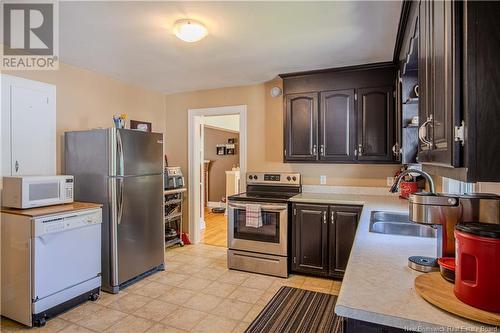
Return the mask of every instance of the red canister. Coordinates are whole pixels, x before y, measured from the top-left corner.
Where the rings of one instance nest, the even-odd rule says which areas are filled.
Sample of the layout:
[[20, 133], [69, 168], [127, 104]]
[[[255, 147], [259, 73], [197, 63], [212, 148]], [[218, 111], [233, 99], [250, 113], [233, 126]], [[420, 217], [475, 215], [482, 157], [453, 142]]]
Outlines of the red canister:
[[418, 191], [418, 183], [416, 182], [412, 182], [402, 181], [400, 184], [400, 197], [403, 198], [408, 199], [409, 195]]
[[456, 225], [455, 229], [456, 249], [456, 264], [454, 292], [457, 298], [470, 305], [487, 311], [496, 312], [500, 312], [500, 224], [472, 223], [462, 223]]

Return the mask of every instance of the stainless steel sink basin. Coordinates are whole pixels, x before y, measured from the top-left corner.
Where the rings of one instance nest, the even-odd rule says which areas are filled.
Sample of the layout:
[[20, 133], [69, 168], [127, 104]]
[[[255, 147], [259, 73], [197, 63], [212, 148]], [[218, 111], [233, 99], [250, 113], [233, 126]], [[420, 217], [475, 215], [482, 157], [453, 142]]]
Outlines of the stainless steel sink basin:
[[436, 237], [436, 230], [429, 226], [417, 224], [409, 221], [409, 215], [404, 213], [380, 211], [373, 211], [371, 214], [370, 227], [369, 231], [376, 233], [411, 236], [422, 237]]
[[374, 220], [388, 222], [409, 222], [409, 214], [405, 213], [396, 212], [380, 211], [373, 211], [371, 220]]

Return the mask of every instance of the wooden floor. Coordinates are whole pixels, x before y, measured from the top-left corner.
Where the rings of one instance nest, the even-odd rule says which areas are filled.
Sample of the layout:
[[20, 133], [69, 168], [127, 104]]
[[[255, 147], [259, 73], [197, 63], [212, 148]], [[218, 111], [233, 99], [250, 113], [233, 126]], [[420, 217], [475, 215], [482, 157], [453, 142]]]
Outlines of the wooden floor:
[[205, 218], [206, 228], [201, 231], [201, 243], [217, 246], [223, 247], [227, 247], [227, 223], [226, 216], [222, 213], [223, 214], [212, 213], [210, 209], [206, 208], [205, 211]]

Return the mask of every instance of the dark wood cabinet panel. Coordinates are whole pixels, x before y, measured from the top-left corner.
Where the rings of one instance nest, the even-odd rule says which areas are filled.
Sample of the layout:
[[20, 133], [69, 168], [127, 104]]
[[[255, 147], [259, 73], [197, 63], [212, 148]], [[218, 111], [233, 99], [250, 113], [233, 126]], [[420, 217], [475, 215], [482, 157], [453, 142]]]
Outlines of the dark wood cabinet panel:
[[430, 114], [430, 104], [432, 100], [432, 90], [430, 85], [431, 79], [431, 56], [432, 52], [431, 48], [432, 44], [431, 43], [430, 26], [431, 22], [430, 17], [430, 1], [421, 1], [419, 7], [418, 25], [419, 33], [418, 44], [419, 42], [418, 69], [419, 93], [419, 126], [421, 130], [419, 133], [419, 150], [417, 156], [417, 161], [422, 162], [429, 161], [429, 152], [430, 146], [429, 142], [430, 132], [430, 125], [432, 121]]
[[358, 125], [357, 129], [358, 137], [358, 147], [357, 145], [358, 160], [363, 161], [385, 161], [389, 162], [393, 160], [393, 155], [391, 149], [394, 143], [394, 134], [393, 127], [394, 117], [393, 88], [389, 86], [388, 87], [366, 88], [358, 90], [358, 108], [357, 117]]
[[348, 261], [350, 253], [354, 240], [361, 211], [361, 207], [335, 206], [330, 206], [330, 213], [329, 240], [329, 275], [335, 277], [343, 277]]
[[347, 265], [362, 208], [358, 206], [343, 206], [315, 204], [298, 204], [293, 204], [292, 223], [292, 270], [296, 272], [322, 276], [328, 276], [342, 279]]
[[422, 51], [419, 64], [420, 106], [419, 118], [421, 129], [418, 162], [449, 167], [458, 167], [460, 160], [460, 149], [455, 150], [454, 127], [460, 117], [460, 99], [455, 98], [459, 95], [460, 70], [460, 34], [456, 20], [461, 21], [459, 11], [456, 7], [460, 5], [452, 1], [421, 1], [419, 15], [420, 23], [419, 27], [420, 31], [419, 45]]
[[328, 271], [327, 251], [328, 229], [327, 219], [328, 209], [328, 205], [317, 205], [295, 204], [293, 212], [293, 239], [295, 239], [294, 250], [293, 267], [295, 271], [300, 272], [321, 275], [326, 275]]
[[317, 128], [318, 106], [318, 93], [305, 93], [303, 94], [295, 94], [286, 96], [285, 103], [285, 160], [317, 160]]
[[430, 109], [428, 113], [433, 116], [430, 124], [431, 132], [429, 137], [431, 142], [431, 148], [429, 154], [429, 162], [439, 164], [446, 166], [454, 166], [452, 153], [453, 151], [452, 147], [454, 143], [453, 133], [454, 123], [454, 110], [457, 110], [454, 104], [454, 80], [456, 79], [454, 73], [455, 60], [453, 47], [454, 47], [453, 11], [454, 3], [451, 1], [434, 1], [428, 4], [430, 12], [430, 17], [432, 29], [430, 33], [432, 52], [430, 55], [431, 64], [429, 85], [432, 92], [429, 105]]
[[351, 161], [355, 159], [354, 153], [356, 136], [355, 135], [354, 89], [343, 90], [322, 92], [320, 96], [320, 115], [319, 146], [320, 160], [331, 161]]
[[464, 57], [465, 71], [463, 80], [465, 93], [464, 104], [465, 139], [464, 146], [465, 164], [468, 173], [466, 179], [470, 181], [500, 181], [500, 137], [499, 133], [500, 125], [500, 68], [500, 25], [498, 21], [500, 16], [500, 1], [466, 1], [466, 14], [464, 19], [468, 22], [465, 33], [467, 37], [464, 47], [466, 55]]

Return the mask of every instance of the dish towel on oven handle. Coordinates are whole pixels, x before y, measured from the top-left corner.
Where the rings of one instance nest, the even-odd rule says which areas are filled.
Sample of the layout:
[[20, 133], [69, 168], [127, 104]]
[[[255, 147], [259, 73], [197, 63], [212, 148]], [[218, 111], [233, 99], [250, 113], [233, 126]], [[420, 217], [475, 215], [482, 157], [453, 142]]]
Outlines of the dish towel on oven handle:
[[260, 228], [263, 225], [262, 220], [261, 209], [261, 205], [257, 204], [246, 204], [246, 227]]

